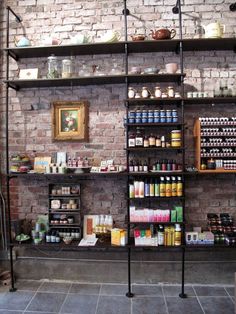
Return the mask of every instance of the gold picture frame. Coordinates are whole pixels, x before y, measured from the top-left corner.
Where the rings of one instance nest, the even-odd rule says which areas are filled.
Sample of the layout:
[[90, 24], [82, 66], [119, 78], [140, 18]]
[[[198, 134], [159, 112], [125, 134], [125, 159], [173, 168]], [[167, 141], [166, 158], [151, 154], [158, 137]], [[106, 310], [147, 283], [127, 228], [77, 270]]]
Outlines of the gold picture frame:
[[58, 141], [73, 141], [88, 142], [88, 109], [89, 103], [86, 101], [60, 101], [52, 103], [52, 112], [53, 140]]

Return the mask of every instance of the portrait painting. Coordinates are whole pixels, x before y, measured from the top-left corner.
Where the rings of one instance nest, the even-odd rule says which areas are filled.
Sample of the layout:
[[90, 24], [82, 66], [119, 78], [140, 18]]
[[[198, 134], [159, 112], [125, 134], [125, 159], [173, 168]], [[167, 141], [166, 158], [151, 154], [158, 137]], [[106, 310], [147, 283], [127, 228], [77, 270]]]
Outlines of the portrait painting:
[[65, 101], [67, 102], [61, 101], [63, 102], [53, 102], [52, 116], [53, 132], [53, 139], [61, 141], [74, 141], [74, 140], [82, 142], [88, 142], [88, 101]]

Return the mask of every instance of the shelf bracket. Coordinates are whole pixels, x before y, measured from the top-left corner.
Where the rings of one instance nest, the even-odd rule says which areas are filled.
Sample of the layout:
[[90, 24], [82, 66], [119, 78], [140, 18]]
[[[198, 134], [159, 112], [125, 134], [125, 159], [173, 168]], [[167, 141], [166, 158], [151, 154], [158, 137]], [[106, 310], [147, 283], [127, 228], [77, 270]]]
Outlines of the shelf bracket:
[[178, 56], [180, 52], [180, 43], [181, 42], [177, 43], [175, 50], [175, 52]]
[[131, 14], [130, 13], [129, 9], [124, 10], [123, 8], [122, 12], [123, 16], [125, 13], [127, 16]]
[[10, 50], [9, 49], [8, 53], [15, 61], [19, 61], [17, 60], [19, 59], [17, 55]]

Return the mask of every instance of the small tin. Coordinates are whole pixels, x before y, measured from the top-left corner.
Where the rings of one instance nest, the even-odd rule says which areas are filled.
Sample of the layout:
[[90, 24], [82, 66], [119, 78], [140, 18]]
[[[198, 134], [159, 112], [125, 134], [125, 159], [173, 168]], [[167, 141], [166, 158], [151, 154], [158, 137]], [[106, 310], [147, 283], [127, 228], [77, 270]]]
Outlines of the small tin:
[[154, 123], [159, 123], [160, 122], [160, 118], [158, 117], [154, 117]]
[[148, 116], [148, 111], [147, 110], [143, 110], [142, 113], [142, 118], [147, 118]]
[[172, 109], [171, 112], [172, 117], [177, 117], [178, 116], [177, 111], [176, 109]]
[[166, 115], [166, 111], [164, 110], [160, 110], [160, 117], [165, 117]]
[[142, 116], [141, 122], [143, 123], [147, 123], [148, 122], [148, 118], [147, 117], [143, 118]]
[[166, 121], [167, 123], [171, 123], [172, 121], [172, 117], [166, 117]]
[[135, 119], [134, 118], [130, 118], [128, 119], [129, 123], [135, 123]]
[[160, 117], [160, 123], [165, 123], [166, 121], [166, 117]]
[[135, 123], [141, 123], [141, 117], [139, 117], [137, 118], [136, 116]]
[[148, 123], [153, 123], [154, 122], [154, 118], [152, 117], [148, 117]]
[[141, 118], [142, 116], [142, 111], [141, 110], [137, 110], [135, 113], [135, 118], [138, 119], [136, 118]]

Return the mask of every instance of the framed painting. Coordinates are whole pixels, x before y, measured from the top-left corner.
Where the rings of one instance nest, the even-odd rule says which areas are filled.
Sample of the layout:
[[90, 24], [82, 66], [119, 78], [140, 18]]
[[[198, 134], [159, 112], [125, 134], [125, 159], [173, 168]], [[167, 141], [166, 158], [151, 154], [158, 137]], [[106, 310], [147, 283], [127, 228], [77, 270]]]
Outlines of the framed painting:
[[88, 101], [62, 101], [60, 102], [53, 102], [52, 115], [53, 139], [57, 141], [73, 141], [88, 142]]

